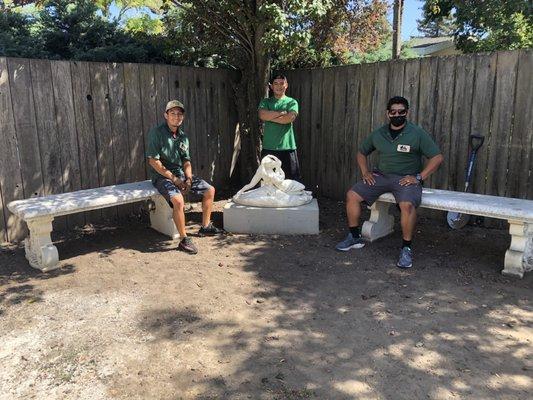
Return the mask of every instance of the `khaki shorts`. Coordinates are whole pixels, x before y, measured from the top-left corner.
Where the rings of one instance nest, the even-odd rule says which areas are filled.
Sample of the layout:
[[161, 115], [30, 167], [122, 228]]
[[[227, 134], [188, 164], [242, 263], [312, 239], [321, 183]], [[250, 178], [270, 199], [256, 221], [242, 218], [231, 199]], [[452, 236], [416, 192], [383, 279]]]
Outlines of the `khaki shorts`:
[[372, 205], [377, 199], [381, 195], [388, 192], [392, 193], [397, 203], [402, 202], [411, 202], [416, 207], [420, 206], [422, 194], [422, 184], [403, 186], [398, 183], [403, 177], [402, 175], [388, 174], [383, 174], [379, 172], [373, 172], [374, 178], [376, 182], [374, 185], [369, 185], [361, 181], [357, 183], [350, 189], [361, 196], [368, 205]]

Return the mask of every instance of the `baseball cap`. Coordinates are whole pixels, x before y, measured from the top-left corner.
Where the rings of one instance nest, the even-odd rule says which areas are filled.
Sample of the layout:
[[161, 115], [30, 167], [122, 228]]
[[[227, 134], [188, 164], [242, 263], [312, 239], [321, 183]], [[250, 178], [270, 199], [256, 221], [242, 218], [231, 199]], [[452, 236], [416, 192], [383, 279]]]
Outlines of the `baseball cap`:
[[185, 109], [183, 103], [178, 100], [172, 100], [168, 102], [166, 106], [165, 111], [166, 112], [173, 108], [177, 107], [181, 109], [184, 113], [185, 111]]

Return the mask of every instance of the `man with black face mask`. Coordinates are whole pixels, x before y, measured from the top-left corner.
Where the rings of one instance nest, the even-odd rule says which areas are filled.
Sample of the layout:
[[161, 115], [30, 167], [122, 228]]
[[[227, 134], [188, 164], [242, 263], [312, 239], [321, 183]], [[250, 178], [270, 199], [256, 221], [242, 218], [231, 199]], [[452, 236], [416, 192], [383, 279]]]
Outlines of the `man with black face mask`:
[[[346, 201], [346, 210], [349, 228], [348, 236], [336, 246], [336, 250], [347, 251], [353, 248], [360, 248], [364, 246], [359, 223], [361, 211], [361, 202], [365, 201], [369, 205], [373, 204], [382, 193], [392, 192], [401, 211], [401, 223], [403, 239], [399, 260], [397, 266], [401, 268], [411, 268], [413, 257], [411, 247], [413, 234], [416, 222], [416, 208], [420, 205], [422, 193], [422, 182], [436, 171], [443, 160], [441, 152], [431, 136], [423, 129], [407, 120], [409, 107], [408, 101], [404, 97], [397, 96], [388, 100], [387, 109], [388, 123], [374, 131], [362, 142], [357, 155], [357, 162], [361, 171], [362, 181], [357, 183], [347, 192]], [[367, 160], [368, 155], [377, 150], [379, 158], [378, 169], [369, 172]], [[429, 159], [423, 167], [422, 155]]]

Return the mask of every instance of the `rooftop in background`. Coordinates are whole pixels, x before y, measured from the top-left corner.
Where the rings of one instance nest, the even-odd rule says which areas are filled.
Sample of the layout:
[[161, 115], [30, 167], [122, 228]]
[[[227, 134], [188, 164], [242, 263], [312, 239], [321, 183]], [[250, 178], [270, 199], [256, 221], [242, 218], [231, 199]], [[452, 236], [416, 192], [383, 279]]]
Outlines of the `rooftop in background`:
[[409, 42], [411, 46], [411, 50], [415, 52], [418, 56], [437, 56], [448, 55], [461, 54], [461, 52], [455, 48], [453, 37], [449, 36], [444, 36], [442, 37], [415, 37], [411, 38]]

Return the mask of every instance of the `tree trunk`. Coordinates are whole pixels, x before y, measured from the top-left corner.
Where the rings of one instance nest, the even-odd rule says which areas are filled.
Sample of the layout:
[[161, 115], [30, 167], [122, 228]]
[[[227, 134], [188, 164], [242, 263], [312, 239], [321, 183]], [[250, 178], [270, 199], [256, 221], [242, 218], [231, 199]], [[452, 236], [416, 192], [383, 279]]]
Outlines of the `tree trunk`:
[[265, 52], [260, 40], [264, 30], [262, 26], [257, 26], [255, 34], [255, 42], [253, 58], [241, 71], [241, 78], [236, 89], [236, 100], [239, 119], [241, 140], [240, 165], [240, 177], [242, 183], [247, 183], [255, 173], [259, 164], [259, 160], [261, 147], [261, 125], [258, 115], [258, 111], [257, 107], [261, 99], [265, 97], [269, 77], [270, 67], [270, 62], [269, 57]]

